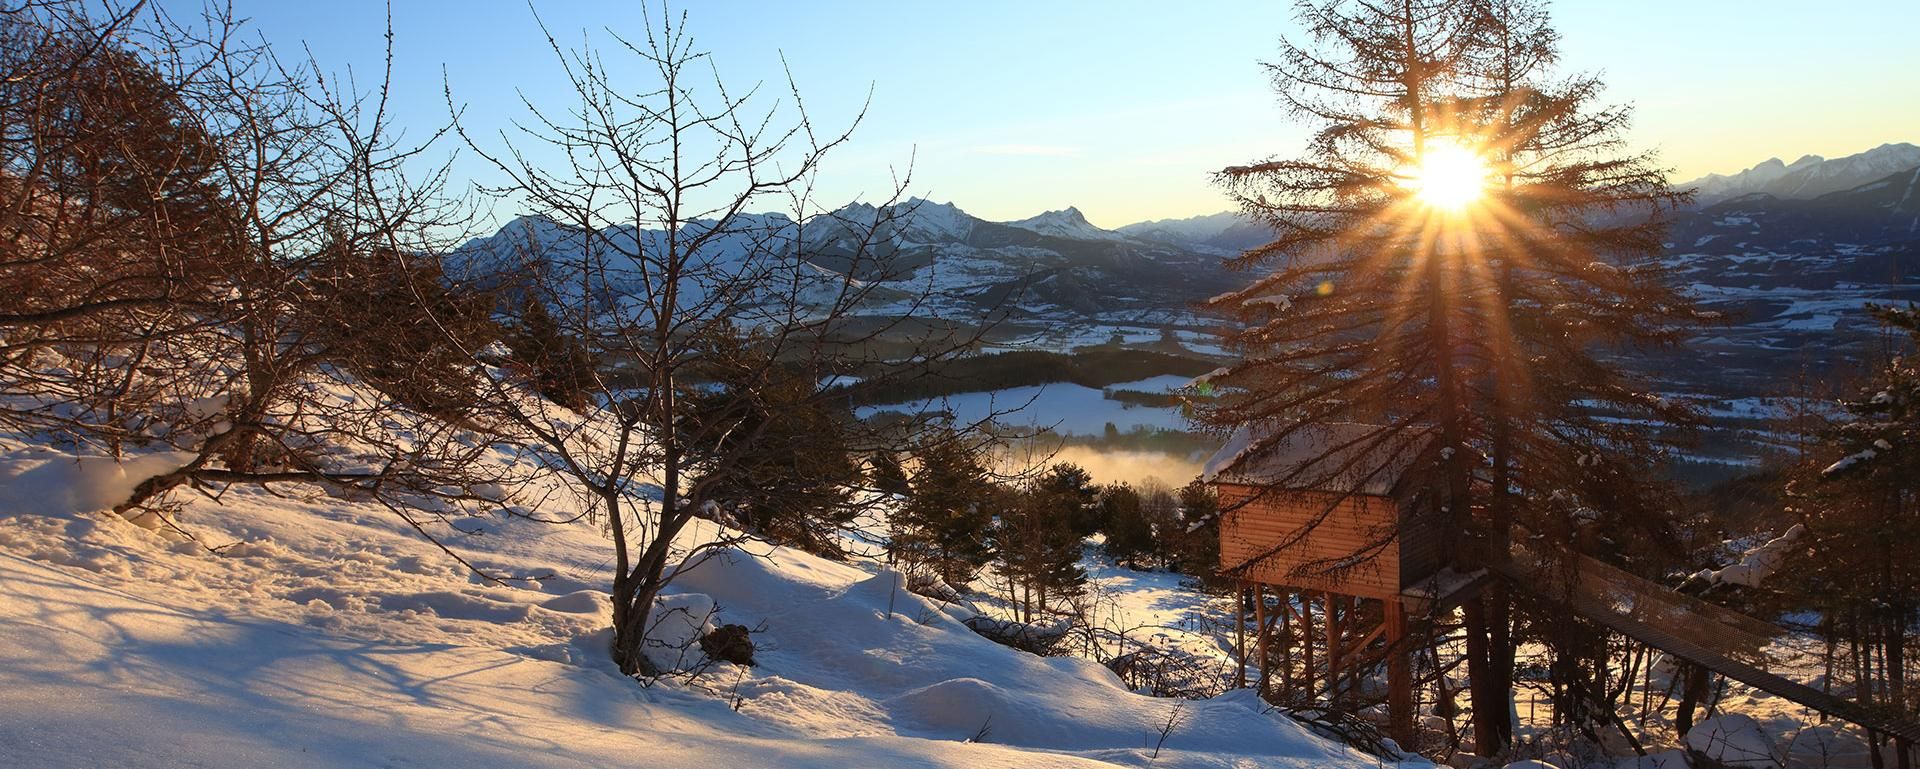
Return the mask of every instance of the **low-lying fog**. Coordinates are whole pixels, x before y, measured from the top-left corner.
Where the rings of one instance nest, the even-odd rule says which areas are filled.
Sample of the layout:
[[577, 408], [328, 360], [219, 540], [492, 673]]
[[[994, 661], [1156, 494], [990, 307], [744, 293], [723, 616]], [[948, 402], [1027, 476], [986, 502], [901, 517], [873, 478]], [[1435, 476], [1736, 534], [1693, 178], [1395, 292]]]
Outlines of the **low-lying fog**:
[[1096, 483], [1125, 482], [1137, 487], [1153, 480], [1176, 489], [1197, 478], [1201, 471], [1203, 458], [1151, 451], [1103, 450], [1085, 446], [1068, 445], [1049, 454], [1037, 452], [1027, 463], [1045, 466], [1060, 462], [1069, 462], [1087, 470]]

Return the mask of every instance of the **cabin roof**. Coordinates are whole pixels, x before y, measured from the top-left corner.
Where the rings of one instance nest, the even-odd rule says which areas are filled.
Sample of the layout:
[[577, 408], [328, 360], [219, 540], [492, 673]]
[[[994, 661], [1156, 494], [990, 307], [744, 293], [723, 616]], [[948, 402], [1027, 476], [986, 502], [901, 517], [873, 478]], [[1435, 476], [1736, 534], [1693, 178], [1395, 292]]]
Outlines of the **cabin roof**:
[[1434, 430], [1425, 426], [1401, 427], [1342, 422], [1301, 425], [1241, 426], [1205, 466], [1203, 477], [1213, 482], [1395, 497], [1409, 471], [1434, 443]]

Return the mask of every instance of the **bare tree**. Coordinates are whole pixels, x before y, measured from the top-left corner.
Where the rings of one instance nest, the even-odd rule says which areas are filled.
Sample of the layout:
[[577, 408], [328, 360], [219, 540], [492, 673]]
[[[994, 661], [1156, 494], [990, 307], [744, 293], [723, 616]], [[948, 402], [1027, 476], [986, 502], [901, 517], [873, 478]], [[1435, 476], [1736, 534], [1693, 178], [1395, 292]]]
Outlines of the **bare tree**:
[[[460, 220], [458, 206], [442, 197], [446, 166], [422, 162], [427, 145], [398, 143], [387, 121], [388, 84], [330, 83], [313, 61], [288, 65], [263, 44], [247, 44], [228, 9], [212, 5], [185, 22], [151, 6], [59, 1], [7, 7], [0, 29], [8, 43], [0, 57], [0, 196], [0, 370], [8, 380], [0, 420], [17, 431], [64, 437], [82, 453], [144, 453], [168, 460], [114, 507], [128, 517], [155, 515], [171, 491], [187, 487], [212, 491], [237, 483], [313, 482], [371, 492], [424, 531], [420, 510], [442, 508], [422, 498], [477, 499], [485, 440], [462, 412], [464, 384], [437, 351], [446, 327], [425, 334], [418, 324], [432, 318], [469, 340], [487, 334], [486, 308], [415, 255], [434, 252], [431, 235]], [[408, 356], [412, 367], [397, 371], [386, 357]]]
[[[474, 349], [471, 358], [492, 392], [487, 420], [519, 441], [533, 464], [568, 481], [582, 512], [542, 520], [592, 519], [605, 525], [613, 547], [613, 659], [628, 674], [657, 673], [644, 651], [654, 599], [674, 578], [745, 537], [719, 528], [705, 539], [686, 536], [697, 517], [719, 515], [765, 453], [793, 449], [781, 420], [761, 418], [770, 408], [799, 409], [844, 402], [831, 377], [856, 371], [869, 378], [899, 376], [970, 350], [979, 330], [916, 331], [904, 321], [919, 313], [928, 295], [902, 297], [880, 285], [902, 275], [887, 258], [913, 205], [900, 203], [904, 178], [880, 205], [827, 212], [815, 203], [813, 187], [825, 156], [848, 141], [852, 131], [819, 132], [789, 75], [781, 100], [757, 88], [730, 90], [685, 29], [685, 17], [650, 10], [640, 38], [606, 32], [613, 52], [642, 66], [649, 78], [635, 90], [618, 82], [599, 49], [563, 47], [547, 32], [571, 105], [556, 112], [525, 96], [528, 117], [492, 142], [460, 129], [467, 144], [509, 180], [493, 191], [524, 213], [502, 235], [461, 254], [469, 274], [488, 275], [511, 296], [505, 307], [539, 307], [563, 333], [589, 349], [597, 362], [572, 381], [582, 390], [575, 409], [533, 395], [527, 378]], [[891, 438], [871, 433], [842, 440], [848, 451], [870, 451]], [[880, 342], [912, 352], [882, 359]], [[754, 213], [777, 205], [785, 214]]]

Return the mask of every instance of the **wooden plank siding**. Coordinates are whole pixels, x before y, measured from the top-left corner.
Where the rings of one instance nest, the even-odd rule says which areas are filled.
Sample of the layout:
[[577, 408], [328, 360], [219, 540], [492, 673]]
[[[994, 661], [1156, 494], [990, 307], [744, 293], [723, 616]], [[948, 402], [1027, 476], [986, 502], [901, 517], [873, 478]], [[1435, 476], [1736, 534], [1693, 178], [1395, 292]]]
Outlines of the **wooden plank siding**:
[[[1221, 522], [1221, 567], [1230, 569], [1258, 558], [1241, 576], [1250, 581], [1380, 599], [1398, 596], [1403, 584], [1400, 541], [1395, 537], [1378, 549], [1370, 560], [1333, 575], [1312, 564], [1350, 557], [1393, 535], [1400, 522], [1400, 507], [1391, 497], [1351, 495], [1342, 500], [1338, 493], [1306, 490], [1269, 490], [1263, 494], [1257, 486], [1220, 482], [1217, 487], [1224, 513]], [[1276, 547], [1298, 535], [1299, 542], [1273, 553]]]

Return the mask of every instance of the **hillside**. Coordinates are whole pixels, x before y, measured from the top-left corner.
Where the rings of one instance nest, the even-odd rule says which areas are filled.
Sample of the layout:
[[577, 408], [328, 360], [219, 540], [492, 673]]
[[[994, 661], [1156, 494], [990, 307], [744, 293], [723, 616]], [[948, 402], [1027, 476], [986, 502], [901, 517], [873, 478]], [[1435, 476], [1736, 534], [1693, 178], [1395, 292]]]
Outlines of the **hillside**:
[[[895, 588], [896, 574], [771, 547], [725, 552], [674, 583], [657, 637], [673, 638], [673, 624], [739, 623], [756, 629], [756, 666], [721, 664], [646, 685], [620, 676], [606, 657], [605, 543], [595, 524], [545, 525], [495, 511], [447, 512], [426, 524], [457, 553], [481, 567], [537, 577], [512, 588], [481, 583], [385, 509], [295, 485], [188, 500], [176, 518], [199, 544], [156, 524], [152, 529], [88, 510], [87, 492], [109, 493], [128, 480], [121, 467], [9, 441], [0, 462], [0, 571], [0, 643], [13, 650], [0, 665], [0, 753], [35, 756], [35, 767], [150, 765], [211, 767], [492, 766], [834, 767], [1325, 767], [1378, 765], [1260, 708], [1249, 690], [1207, 701], [1179, 702], [1130, 694], [1112, 673], [1092, 662], [1014, 652], [973, 634], [946, 608]], [[662, 646], [654, 654], [686, 665], [702, 653]], [[1154, 746], [1170, 715], [1178, 721], [1158, 752]], [[716, 532], [709, 522], [687, 544]]]

